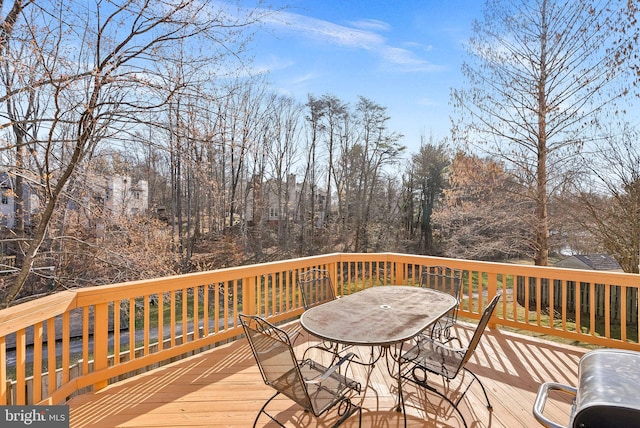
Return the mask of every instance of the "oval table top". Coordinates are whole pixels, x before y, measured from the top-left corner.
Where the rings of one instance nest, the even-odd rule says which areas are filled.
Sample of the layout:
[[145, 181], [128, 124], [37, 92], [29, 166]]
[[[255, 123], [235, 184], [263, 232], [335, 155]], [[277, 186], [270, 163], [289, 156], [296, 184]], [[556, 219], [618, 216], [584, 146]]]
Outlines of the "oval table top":
[[427, 328], [454, 307], [457, 303], [455, 298], [447, 293], [415, 286], [391, 285], [372, 287], [311, 308], [302, 314], [300, 320], [301, 326], [309, 333], [319, 338], [338, 343], [353, 345], [384, 346], [400, 343], [415, 336]]

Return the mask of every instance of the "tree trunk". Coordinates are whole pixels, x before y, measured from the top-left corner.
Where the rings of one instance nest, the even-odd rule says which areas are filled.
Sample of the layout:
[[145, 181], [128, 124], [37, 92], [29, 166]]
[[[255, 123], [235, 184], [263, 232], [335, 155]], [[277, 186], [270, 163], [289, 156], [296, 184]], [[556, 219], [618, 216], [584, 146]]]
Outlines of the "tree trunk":
[[548, 28], [546, 8], [548, 3], [543, 0], [541, 16], [540, 59], [540, 75], [538, 83], [538, 130], [536, 180], [536, 238], [534, 258], [535, 265], [540, 266], [547, 266], [548, 262], [549, 243], [548, 218], [547, 168], [547, 125], [546, 121], [547, 113], [547, 40]]

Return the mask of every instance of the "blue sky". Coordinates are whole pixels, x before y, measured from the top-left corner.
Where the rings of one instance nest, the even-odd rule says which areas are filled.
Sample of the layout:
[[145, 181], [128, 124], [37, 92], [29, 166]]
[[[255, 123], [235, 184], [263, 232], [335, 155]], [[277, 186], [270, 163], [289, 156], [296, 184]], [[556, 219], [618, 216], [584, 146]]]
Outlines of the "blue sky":
[[270, 2], [274, 7], [289, 5], [284, 11], [271, 17], [264, 28], [257, 34], [254, 46], [256, 67], [270, 70], [269, 79], [275, 90], [306, 103], [308, 93], [317, 96], [330, 94], [354, 105], [360, 94], [387, 108], [390, 118], [389, 129], [406, 135], [402, 142], [410, 152], [416, 152], [422, 135], [439, 140], [449, 135], [451, 107], [449, 103], [450, 88], [461, 84], [461, 66], [465, 57], [464, 44], [471, 34], [472, 21], [481, 17], [482, 0], [415, 0], [405, 1], [295, 0], [285, 1], [275, 0]]

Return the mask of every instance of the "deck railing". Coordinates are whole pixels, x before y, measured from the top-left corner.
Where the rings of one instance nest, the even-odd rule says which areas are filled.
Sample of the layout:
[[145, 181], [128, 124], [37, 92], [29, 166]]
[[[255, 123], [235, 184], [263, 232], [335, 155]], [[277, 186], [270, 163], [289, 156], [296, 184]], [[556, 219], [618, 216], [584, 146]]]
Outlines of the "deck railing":
[[242, 333], [238, 320], [238, 313], [260, 314], [277, 323], [296, 319], [303, 311], [301, 297], [296, 287], [296, 279], [301, 272], [314, 267], [328, 270], [339, 294], [349, 294], [369, 287], [398, 284], [419, 285], [422, 267], [436, 265], [462, 270], [462, 301], [459, 317], [477, 320], [486, 304], [499, 290], [504, 296], [492, 320], [493, 324], [599, 346], [640, 350], [638, 304], [639, 275], [494, 263], [390, 253], [366, 254], [332, 254], [155, 279], [66, 291], [0, 311], [0, 404], [59, 404], [78, 393], [91, 389], [97, 390], [118, 379], [238, 337]]

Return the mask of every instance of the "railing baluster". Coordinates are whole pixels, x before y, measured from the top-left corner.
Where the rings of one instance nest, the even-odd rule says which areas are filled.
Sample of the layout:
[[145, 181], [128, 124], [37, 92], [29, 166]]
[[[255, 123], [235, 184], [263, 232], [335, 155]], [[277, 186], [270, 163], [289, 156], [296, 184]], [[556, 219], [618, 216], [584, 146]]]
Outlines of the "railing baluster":
[[[487, 303], [492, 300], [497, 293], [497, 273], [489, 273], [487, 280]], [[491, 317], [489, 324], [488, 323], [489, 328], [495, 328], [496, 324], [495, 319], [496, 319], [495, 315]]]
[[26, 333], [25, 329], [21, 329], [16, 332], [16, 381], [17, 389], [15, 394], [16, 400], [15, 405], [23, 405], [27, 404], [26, 395], [26, 370], [27, 366], [26, 343]]
[[57, 369], [56, 342], [56, 336], [55, 319], [50, 317], [47, 321], [47, 366], [48, 370], [47, 385], [47, 390], [46, 392], [47, 396], [51, 394], [51, 391], [57, 390], [57, 375], [56, 377]]
[[90, 359], [89, 350], [90, 324], [89, 307], [85, 306], [83, 309], [82, 324], [82, 363], [81, 367], [82, 371], [82, 375], [87, 375], [89, 372], [88, 364]]
[[129, 300], [129, 318], [128, 322], [129, 328], [129, 359], [130, 361], [135, 359], [135, 350], [136, 346], [135, 342], [136, 342], [135, 338], [136, 330], [136, 309], [135, 298], [131, 297]]
[[[93, 338], [94, 350], [93, 361], [94, 359], [93, 372], [108, 368], [108, 356], [109, 304], [107, 303], [102, 303], [95, 305], [94, 311], [93, 328]], [[95, 390], [99, 390], [107, 386], [107, 378], [93, 385]]]
[[176, 333], [175, 329], [176, 325], [176, 294], [175, 290], [171, 290], [170, 295], [170, 348], [174, 347], [176, 343]]
[[150, 295], [144, 295], [143, 298], [143, 355], [149, 355], [150, 338], [149, 340], [150, 328]]
[[216, 283], [215, 285], [214, 302], [214, 332], [216, 335], [219, 331], [220, 313], [220, 283]]
[[621, 301], [620, 305], [621, 309], [620, 317], [621, 333], [621, 341], [626, 342], [627, 340], [627, 306], [625, 303], [627, 300], [626, 296], [627, 286], [620, 286], [620, 297]]
[[6, 341], [4, 336], [0, 336], [0, 405], [7, 405], [8, 403], [7, 395], [8, 391], [6, 382], [7, 376], [7, 367], [5, 363], [1, 363], [7, 361], [6, 345]]
[[121, 315], [120, 308], [120, 300], [116, 300], [113, 304], [113, 353], [114, 365], [118, 365], [120, 362], [120, 354], [121, 350], [120, 339], [121, 334], [120, 333], [120, 319]]
[[181, 321], [182, 331], [181, 338], [182, 336], [181, 344], [187, 343], [187, 334], [188, 330], [187, 319], [187, 315], [188, 293], [187, 288], [182, 288], [181, 293]]
[[603, 315], [605, 319], [605, 337], [611, 337], [611, 284], [604, 284], [604, 311]]
[[33, 362], [32, 385], [32, 392], [31, 403], [36, 403], [40, 401], [42, 397], [42, 369], [43, 349], [42, 345], [43, 339], [43, 322], [39, 322], [34, 325], [33, 332], [33, 351], [32, 358]]
[[70, 379], [70, 316], [68, 311], [62, 314], [62, 379], [62, 384], [66, 384]]
[[164, 349], [164, 294], [160, 292], [157, 295], [157, 347], [159, 353]]
[[594, 282], [590, 282], [589, 285], [590, 294], [589, 297], [589, 314], [590, 328], [589, 330], [591, 335], [595, 335], [595, 324], [597, 307], [595, 303], [596, 301], [596, 288]]
[[223, 330], [227, 330], [228, 328], [229, 306], [229, 282], [225, 282], [224, 285], [224, 295], [223, 293], [224, 298], [223, 307], [224, 305], [223, 316]]
[[193, 290], [193, 341], [197, 340], [199, 337], [199, 292], [200, 286], [195, 286]]

